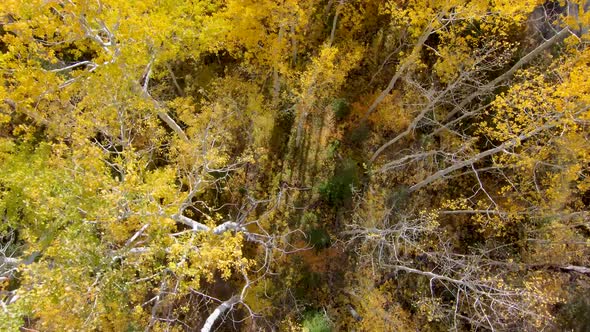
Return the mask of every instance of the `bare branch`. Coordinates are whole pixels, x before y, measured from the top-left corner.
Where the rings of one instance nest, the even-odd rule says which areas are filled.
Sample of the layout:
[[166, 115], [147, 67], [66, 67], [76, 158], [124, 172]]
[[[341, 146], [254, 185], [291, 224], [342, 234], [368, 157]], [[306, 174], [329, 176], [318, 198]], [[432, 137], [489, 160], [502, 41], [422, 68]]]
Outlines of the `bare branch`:
[[514, 65], [504, 73], [463, 99], [460, 104], [455, 107], [452, 111], [448, 113], [444, 122], [448, 121], [464, 108], [476, 98], [492, 91], [502, 82], [508, 79], [517, 71], [554, 44], [562, 40], [567, 35], [570, 33], [569, 28], [564, 28], [551, 38], [547, 40], [523, 57]]
[[489, 156], [493, 155], [518, 144], [523, 141], [528, 139], [548, 129], [555, 127], [557, 125], [553, 123], [538, 127], [538, 128], [528, 133], [519, 136], [503, 143], [495, 148], [484, 151], [464, 161], [456, 163], [429, 176], [421, 182], [415, 184], [407, 190], [411, 192], [419, 190], [433, 182], [444, 177], [448, 174], [454, 171], [462, 168]]
[[388, 85], [379, 95], [373, 102], [365, 113], [361, 121], [361, 122], [365, 122], [371, 114], [377, 107], [393, 89], [396, 83], [400, 78], [403, 73], [413, 64], [415, 58], [419, 53], [422, 47], [428, 38], [433, 32], [434, 28], [434, 22], [430, 22], [430, 23], [422, 34], [419, 38], [409, 56], [405, 58], [396, 71], [394, 75], [390, 81]]
[[201, 332], [210, 332], [213, 327], [215, 323], [223, 313], [232, 308], [233, 306], [241, 301], [241, 297], [238, 295], [234, 295], [229, 299], [221, 303], [207, 318], [204, 325], [201, 330]]

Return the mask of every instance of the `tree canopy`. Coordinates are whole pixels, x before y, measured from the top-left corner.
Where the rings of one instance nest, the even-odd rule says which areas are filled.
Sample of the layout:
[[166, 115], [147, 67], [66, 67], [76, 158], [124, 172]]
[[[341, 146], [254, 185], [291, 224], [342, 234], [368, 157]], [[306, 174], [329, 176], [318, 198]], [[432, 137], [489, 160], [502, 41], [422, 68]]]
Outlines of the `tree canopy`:
[[590, 2], [583, 0], [542, 1], [470, 0], [142, 0], [3, 0], [0, 5], [0, 331], [360, 331], [585, 331], [589, 323], [590, 241]]

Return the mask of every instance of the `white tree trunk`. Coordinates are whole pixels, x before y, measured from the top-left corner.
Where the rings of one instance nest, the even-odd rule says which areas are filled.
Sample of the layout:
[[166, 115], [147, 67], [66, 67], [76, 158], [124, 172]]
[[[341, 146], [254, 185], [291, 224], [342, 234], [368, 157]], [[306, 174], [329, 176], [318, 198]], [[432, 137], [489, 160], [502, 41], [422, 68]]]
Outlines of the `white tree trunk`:
[[201, 332], [210, 332], [213, 326], [220, 316], [234, 305], [240, 301], [240, 296], [236, 295], [223, 302], [210, 314], [206, 320], [204, 325], [201, 330]]

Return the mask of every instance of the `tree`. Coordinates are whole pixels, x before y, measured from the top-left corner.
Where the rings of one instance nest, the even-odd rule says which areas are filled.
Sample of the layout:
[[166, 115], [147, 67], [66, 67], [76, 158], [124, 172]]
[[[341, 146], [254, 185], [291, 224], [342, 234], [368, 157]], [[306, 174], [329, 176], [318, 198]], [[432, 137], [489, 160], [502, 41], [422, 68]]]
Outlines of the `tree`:
[[590, 274], [588, 258], [588, 78], [588, 1], [364, 1], [353, 0], [173, 1], [5, 1], [0, 6], [0, 307], [0, 330], [121, 330], [172, 331], [337, 329], [342, 330], [518, 330], [559, 329], [559, 316], [567, 317]]
[[[582, 223], [585, 207], [577, 188], [584, 188], [587, 161], [581, 152], [587, 141], [584, 126], [587, 111], [585, 81], [579, 78], [577, 66], [585, 67], [585, 47], [569, 28], [560, 25], [551, 37], [525, 51], [523, 56], [510, 60], [514, 53], [500, 38], [480, 45], [467, 43], [466, 58], [457, 69], [449, 70], [443, 59], [448, 49], [433, 49], [442, 59], [432, 66], [440, 80], [421, 82], [432, 78], [422, 76], [419, 69], [409, 72], [409, 67], [398, 68], [392, 82], [368, 109], [373, 112], [402, 76], [405, 81], [401, 91], [418, 91], [423, 97], [406, 129], [381, 143], [371, 157], [375, 181], [369, 190], [373, 191], [401, 180], [389, 199], [367, 195], [356, 209], [358, 218], [352, 229], [343, 233], [360, 256], [367, 255], [360, 261], [390, 273], [388, 278], [399, 278], [402, 272], [428, 279], [431, 300], [428, 312], [455, 329], [466, 326], [505, 330], [515, 329], [519, 319], [526, 316], [532, 325], [522, 325], [517, 328], [534, 329], [550, 323], [551, 305], [560, 301], [556, 290], [564, 281], [563, 276], [550, 277], [548, 270], [570, 273], [586, 271], [587, 260], [581, 259], [584, 236], [573, 229]], [[451, 49], [456, 53], [466, 38], [460, 22], [438, 34], [439, 38], [450, 38], [457, 44]], [[471, 237], [472, 247], [464, 247], [451, 230], [465, 233], [468, 226], [479, 234]], [[484, 29], [486, 23], [499, 22], [500, 11], [493, 15], [478, 17], [479, 28]], [[374, 198], [387, 202], [376, 212], [371, 212]], [[541, 245], [551, 245], [551, 255], [542, 254]], [[555, 44], [566, 43], [561, 52], [555, 51]], [[505, 29], [510, 24], [499, 24], [490, 29]], [[416, 46], [431, 45], [420, 38]], [[556, 229], [563, 230], [563, 236], [555, 236]], [[429, 196], [429, 192], [438, 191], [439, 197]], [[554, 57], [546, 55], [553, 48]], [[419, 191], [422, 197], [411, 195]], [[496, 33], [490, 39], [503, 35]]]
[[[195, 102], [192, 96], [170, 96], [162, 82], [167, 74], [182, 91], [169, 64], [214, 48], [198, 45], [197, 31], [208, 28], [206, 16], [219, 6], [211, 3], [156, 4], [111, 1], [94, 3], [28, 3], [10, 2], [3, 4], [3, 45], [10, 45], [1, 59], [7, 74], [2, 89], [3, 170], [1, 208], [5, 221], [1, 235], [18, 234], [19, 257], [4, 258], [2, 266], [19, 266], [18, 289], [7, 286], [3, 328], [25, 327], [47, 329], [158, 329], [164, 326], [203, 325], [205, 331], [222, 318], [214, 309], [209, 319], [198, 319], [208, 308], [198, 304], [188, 311], [183, 303], [215, 302], [214, 296], [223, 296], [214, 284], [225, 284], [238, 290], [230, 302], [249, 308], [243, 300], [249, 287], [266, 276], [274, 260], [273, 255], [289, 250], [289, 228], [272, 226], [277, 233], [268, 233], [266, 216], [282, 206], [282, 191], [271, 193], [268, 199], [255, 199], [258, 194], [234, 195], [232, 187], [244, 172], [269, 127], [257, 122], [258, 133], [243, 154], [232, 155], [235, 144], [222, 138], [240, 129], [242, 118], [268, 116], [258, 108], [263, 97], [255, 95], [255, 87], [243, 82], [223, 87], [231, 79], [219, 79], [213, 92], [221, 95], [213, 101]], [[253, 91], [246, 99], [221, 97], [233, 88]], [[248, 241], [261, 248], [261, 253], [247, 256], [243, 250]], [[2, 280], [14, 278], [14, 268], [2, 269]], [[223, 195], [225, 203], [218, 203], [216, 195]], [[255, 211], [263, 206], [269, 208], [262, 214]]]

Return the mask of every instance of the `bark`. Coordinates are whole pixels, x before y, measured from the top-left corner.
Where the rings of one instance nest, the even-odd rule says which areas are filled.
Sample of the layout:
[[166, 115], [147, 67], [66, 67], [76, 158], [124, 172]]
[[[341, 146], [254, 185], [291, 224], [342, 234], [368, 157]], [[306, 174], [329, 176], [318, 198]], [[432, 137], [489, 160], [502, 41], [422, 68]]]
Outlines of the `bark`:
[[21, 262], [20, 260], [12, 257], [0, 257], [0, 265], [4, 265], [5, 264], [11, 266], [16, 266], [20, 264]]
[[133, 243], [138, 237], [142, 235], [145, 230], [150, 226], [150, 223], [146, 223], [148, 224], [143, 225], [131, 238], [126, 241], [125, 246], [126, 247], [127, 247]]
[[393, 139], [389, 141], [380, 147], [372, 156], [369, 163], [373, 163], [378, 156], [388, 147], [397, 142], [412, 132], [418, 124], [418, 123], [430, 110], [430, 108], [425, 108], [412, 122], [405, 131], [401, 133]]
[[355, 320], [359, 322], [362, 321], [363, 317], [359, 315], [357, 311], [349, 303], [348, 308], [351, 315]]
[[193, 230], [198, 231], [209, 231], [210, 229], [209, 227], [201, 223], [195, 221], [185, 216], [178, 214], [176, 214], [171, 216], [171, 220], [172, 219], [183, 224], [192, 228]]
[[213, 326], [220, 316], [234, 305], [240, 301], [240, 296], [236, 295], [227, 300], [223, 302], [210, 314], [206, 320], [204, 325], [201, 330], [201, 332], [210, 332]]
[[340, 9], [343, 3], [343, 0], [340, 0], [338, 5], [336, 9], [335, 15], [333, 21], [330, 37], [329, 42], [329, 46], [331, 46], [332, 45], [334, 41], [338, 18], [340, 11]]
[[376, 173], [380, 173], [385, 172], [391, 169], [393, 169], [402, 165], [405, 163], [410, 162], [414, 160], [429, 157], [437, 154], [441, 152], [439, 151], [434, 150], [436, 151], [430, 151], [409, 155], [393, 161], [386, 164], [376, 171]]
[[571, 271], [580, 273], [590, 275], [590, 268], [581, 266], [574, 266], [570, 265], [570, 266], [561, 267], [560, 269], [564, 271], [570, 272]]
[[20, 259], [12, 257], [0, 257], [0, 266], [5, 265], [9, 266], [10, 267], [16, 267], [22, 264], [27, 265], [31, 265], [40, 254], [39, 252], [33, 252], [32, 254], [27, 257]]
[[[279, 102], [280, 86], [280, 79], [278, 70], [279, 54], [277, 54], [278, 50], [274, 50], [273, 55], [276, 61], [273, 66], [273, 105], [277, 106]], [[282, 42], [284, 30], [284, 27], [281, 25], [279, 29], [278, 38], [278, 46], [279, 48]]]
[[180, 86], [177, 79], [176, 75], [174, 73], [172, 68], [170, 64], [167, 64], [167, 69], [172, 79], [172, 81], [174, 85], [179, 96], [183, 97], [185, 96], [184, 92]]
[[96, 68], [98, 65], [91, 61], [82, 61], [71, 65], [60, 68], [49, 70], [49, 72], [53, 72], [55, 73], [69, 70], [81, 66], [89, 66], [93, 68]]
[[372, 156], [369, 163], [373, 163], [376, 159], [386, 148], [399, 141], [411, 133], [418, 125], [423, 118], [430, 112], [434, 110], [444, 97], [451, 93], [455, 89], [468, 77], [470, 76], [469, 72], [462, 72], [457, 80], [455, 80], [452, 84], [448, 85], [445, 89], [437, 93], [430, 92], [427, 96], [429, 102], [427, 106], [415, 117], [406, 130], [401, 133], [391, 140], [387, 142], [378, 149]]
[[227, 221], [216, 227], [211, 231], [215, 234], [219, 235], [227, 231], [233, 230], [234, 231], [243, 231], [244, 229], [238, 223], [230, 221]]
[[292, 64], [294, 68], [297, 64], [297, 53], [298, 55], [297, 42], [296, 35], [295, 26], [293, 23], [290, 27], [292, 39], [291, 44], [292, 42]]
[[238, 223], [231, 221], [227, 221], [219, 225], [212, 229], [208, 226], [204, 224], [195, 221], [183, 215], [176, 214], [171, 216], [172, 219], [190, 227], [195, 231], [211, 231], [218, 236], [227, 231], [233, 230], [234, 231], [244, 231], [244, 228]]
[[158, 110], [157, 114], [160, 118], [163, 121], [167, 124], [169, 128], [173, 130], [183, 141], [188, 142], [188, 138], [182, 129], [166, 112], [162, 110], [158, 103], [154, 100], [153, 101], [156, 106], [157, 106]]
[[420, 36], [412, 51], [411, 55], [402, 62], [386, 88], [383, 90], [370, 106], [366, 112], [361, 120], [361, 123], [365, 122], [370, 115], [385, 98], [393, 89], [396, 83], [400, 78], [403, 73], [412, 65], [414, 61], [414, 57], [418, 55], [428, 37], [432, 34], [433, 30], [433, 24], [431, 23], [426, 29], [424, 33]]
[[147, 99], [151, 101], [157, 111], [157, 114], [160, 119], [165, 122], [167, 126], [175, 132], [183, 141], [188, 142], [188, 138], [180, 126], [168, 115], [166, 111], [156, 99], [152, 97], [148, 91], [148, 87], [149, 81], [151, 74], [151, 69], [153, 61], [155, 61], [155, 57], [152, 57], [152, 59], [148, 65], [145, 73], [143, 76], [143, 84], [139, 84], [140, 88], [140, 93], [142, 97]]
[[445, 176], [454, 171], [474, 163], [484, 158], [495, 154], [516, 145], [520, 142], [528, 139], [540, 133], [545, 130], [555, 127], [555, 124], [550, 124], [539, 127], [531, 132], [526, 134], [523, 134], [511, 140], [507, 141], [493, 149], [487, 150], [476, 155], [471, 158], [461, 162], [458, 162], [451, 166], [441, 170], [429, 176], [422, 181], [412, 186], [408, 190], [408, 192], [413, 192], [421, 189], [435, 181], [445, 177]]
[[449, 120], [459, 112], [476, 98], [492, 91], [502, 82], [511, 77], [516, 71], [520, 69], [544, 51], [556, 43], [562, 40], [569, 32], [569, 28], [564, 28], [551, 38], [547, 40], [523, 57], [513, 66], [507, 71], [490, 82], [486, 84], [462, 100], [460, 104], [455, 107], [446, 117], [445, 122]]

